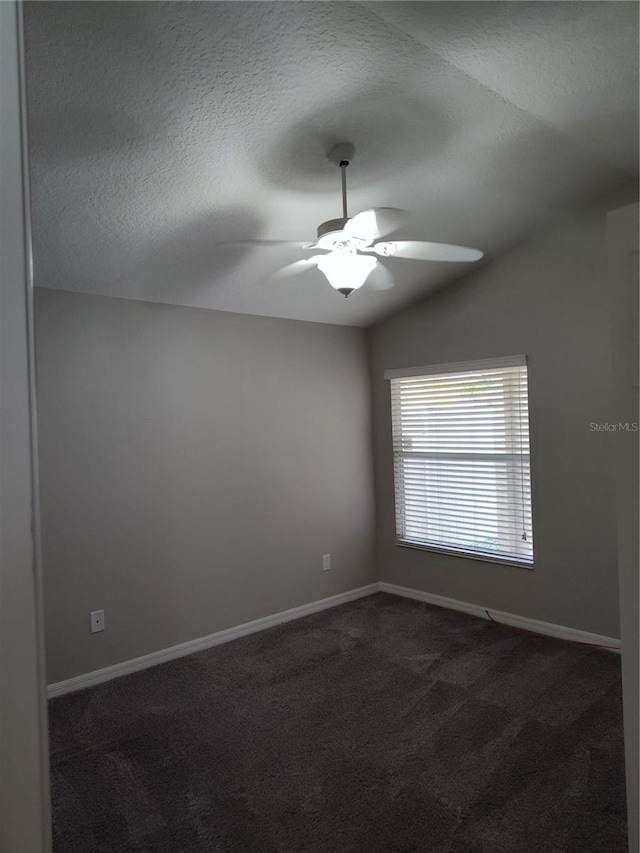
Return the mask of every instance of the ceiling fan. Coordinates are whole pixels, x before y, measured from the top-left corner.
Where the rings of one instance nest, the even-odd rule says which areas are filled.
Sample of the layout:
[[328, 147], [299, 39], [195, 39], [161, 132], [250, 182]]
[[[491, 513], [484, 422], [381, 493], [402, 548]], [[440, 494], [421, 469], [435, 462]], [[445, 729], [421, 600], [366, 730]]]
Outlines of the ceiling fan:
[[450, 244], [421, 241], [384, 241], [380, 240], [400, 228], [410, 218], [407, 212], [399, 209], [383, 207], [366, 210], [350, 218], [347, 211], [346, 169], [352, 161], [355, 149], [350, 143], [341, 143], [332, 148], [328, 155], [329, 160], [341, 169], [343, 217], [323, 222], [317, 229], [316, 242], [270, 241], [243, 241], [242, 245], [288, 246], [306, 250], [321, 250], [327, 254], [317, 254], [287, 265], [271, 275], [270, 279], [281, 279], [300, 274], [314, 268], [320, 269], [335, 290], [347, 297], [355, 290], [363, 286], [372, 272], [376, 271], [369, 284], [376, 289], [388, 289], [395, 284], [385, 265], [378, 263], [377, 257], [452, 262], [471, 262], [479, 260], [484, 254], [479, 250]]

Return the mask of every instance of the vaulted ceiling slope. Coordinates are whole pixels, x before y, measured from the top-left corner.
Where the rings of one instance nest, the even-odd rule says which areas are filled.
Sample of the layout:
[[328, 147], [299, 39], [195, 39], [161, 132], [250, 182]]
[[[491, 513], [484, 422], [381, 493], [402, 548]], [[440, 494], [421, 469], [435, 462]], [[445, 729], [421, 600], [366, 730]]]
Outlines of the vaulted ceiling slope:
[[397, 237], [455, 243], [483, 248], [489, 259], [562, 207], [581, 203], [638, 175], [638, 4], [634, 2], [189, 2], [27, 2], [26, 7], [27, 70], [36, 284], [42, 287], [338, 324], [370, 325], [468, 271], [465, 265], [394, 259], [387, 262], [397, 285], [380, 293], [365, 287], [344, 301], [316, 270], [286, 281], [265, 281], [269, 273], [301, 256], [293, 250], [220, 246], [220, 242], [249, 239], [312, 240], [319, 223], [341, 214], [339, 172], [325, 157], [335, 142], [354, 142], [357, 154], [349, 169], [351, 214], [373, 206], [398, 206], [414, 213]]

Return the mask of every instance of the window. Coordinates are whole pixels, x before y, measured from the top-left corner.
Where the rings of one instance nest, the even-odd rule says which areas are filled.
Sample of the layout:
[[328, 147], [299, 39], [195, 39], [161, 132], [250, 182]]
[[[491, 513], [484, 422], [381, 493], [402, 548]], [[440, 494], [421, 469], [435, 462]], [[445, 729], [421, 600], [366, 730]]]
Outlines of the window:
[[385, 372], [391, 388], [397, 544], [441, 550], [476, 558], [528, 565], [533, 565], [527, 377], [526, 357], [519, 357]]

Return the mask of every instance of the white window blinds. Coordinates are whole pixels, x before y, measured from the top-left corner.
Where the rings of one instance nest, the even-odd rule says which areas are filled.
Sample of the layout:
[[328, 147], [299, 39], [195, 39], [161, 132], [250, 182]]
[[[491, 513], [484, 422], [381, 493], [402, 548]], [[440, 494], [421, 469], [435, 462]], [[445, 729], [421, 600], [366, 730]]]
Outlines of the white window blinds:
[[395, 494], [397, 539], [402, 544], [452, 551], [469, 556], [531, 565], [533, 561], [527, 377], [526, 358], [521, 357], [386, 372], [391, 385]]

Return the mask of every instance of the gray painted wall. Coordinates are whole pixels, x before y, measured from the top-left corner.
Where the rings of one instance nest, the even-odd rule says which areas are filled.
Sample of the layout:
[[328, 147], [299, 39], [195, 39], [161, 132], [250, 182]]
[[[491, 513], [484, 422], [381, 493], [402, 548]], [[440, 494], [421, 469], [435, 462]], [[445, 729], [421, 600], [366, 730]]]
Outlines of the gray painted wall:
[[[614, 469], [611, 433], [590, 431], [591, 422], [613, 421], [610, 316], [607, 288], [605, 211], [596, 210], [564, 217], [496, 261], [470, 274], [463, 280], [374, 328], [372, 336], [372, 367], [380, 580], [611, 637], [619, 637]], [[532, 571], [395, 546], [389, 389], [382, 377], [385, 369], [520, 354], [529, 356], [530, 409], [535, 566]]]
[[[368, 344], [365, 330], [41, 290], [36, 291], [37, 380], [39, 405], [41, 504], [49, 684], [366, 584], [376, 580]], [[105, 609], [106, 631], [89, 634], [89, 611]], [[321, 572], [321, 554], [331, 553], [332, 570]]]
[[29, 357], [32, 340], [30, 284], [25, 263], [27, 242], [24, 221], [19, 83], [18, 8], [14, 2], [1, 2], [0, 7], [0, 259], [0, 683], [0, 852], [5, 853], [42, 853], [50, 848], [50, 823], [46, 713], [37, 544], [32, 522], [37, 521], [37, 500], [32, 468], [32, 402], [33, 372]]
[[[618, 569], [619, 573], [624, 717], [629, 831], [629, 852], [636, 853], [640, 848], [639, 787], [640, 740], [639, 735], [640, 708], [639, 693], [640, 650], [638, 554], [638, 434], [623, 432], [613, 436], [615, 460]], [[638, 232], [639, 212], [638, 203], [613, 211], [607, 218], [609, 260], [609, 291], [611, 296], [614, 406], [616, 419], [624, 423], [640, 421], [638, 395], [638, 312], [639, 290], [638, 265]]]

